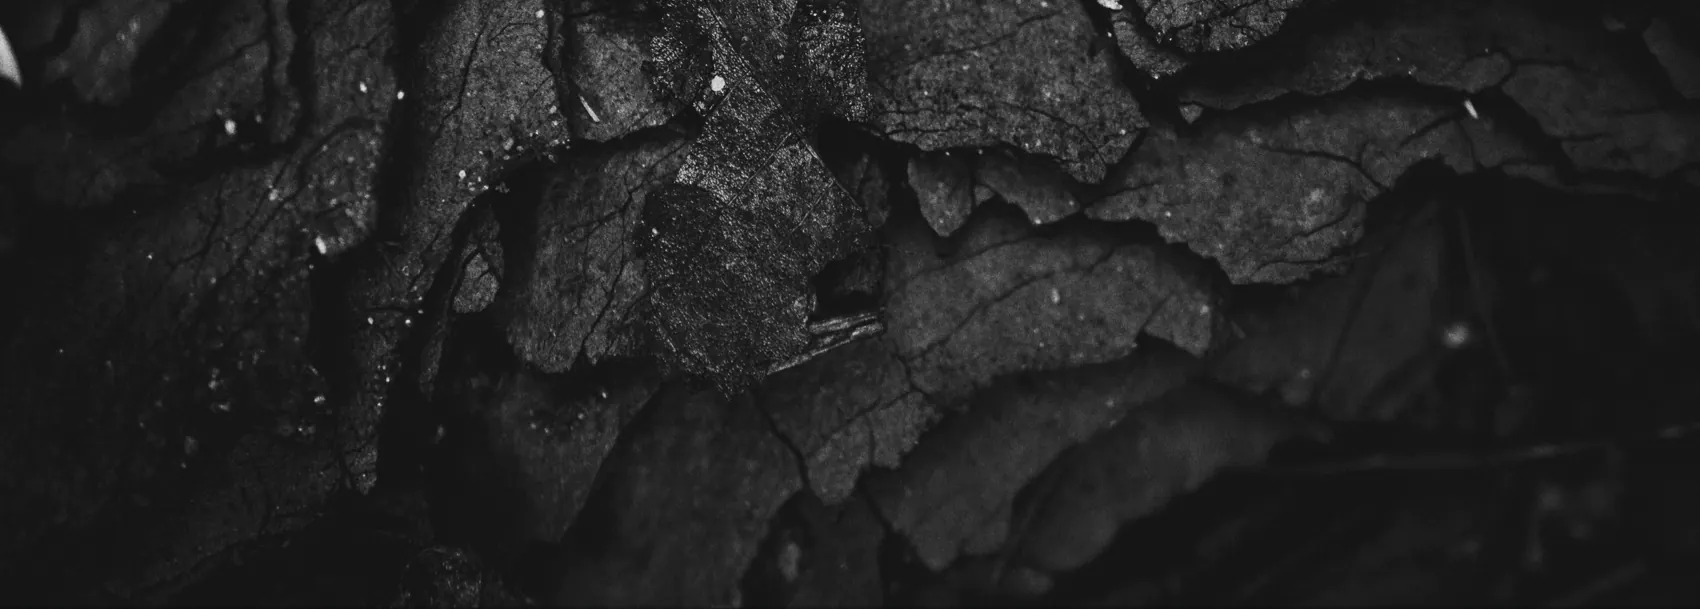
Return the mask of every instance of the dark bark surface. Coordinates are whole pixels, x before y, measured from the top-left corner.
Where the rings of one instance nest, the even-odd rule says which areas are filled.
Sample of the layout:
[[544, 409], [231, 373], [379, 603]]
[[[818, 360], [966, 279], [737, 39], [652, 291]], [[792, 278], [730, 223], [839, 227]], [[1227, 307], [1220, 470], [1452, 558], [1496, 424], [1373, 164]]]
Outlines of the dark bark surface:
[[42, 0], [0, 9], [0, 605], [122, 604], [472, 606], [1338, 603], [1700, 603], [1700, 245], [1700, 13], [1683, 3], [1492, 0]]

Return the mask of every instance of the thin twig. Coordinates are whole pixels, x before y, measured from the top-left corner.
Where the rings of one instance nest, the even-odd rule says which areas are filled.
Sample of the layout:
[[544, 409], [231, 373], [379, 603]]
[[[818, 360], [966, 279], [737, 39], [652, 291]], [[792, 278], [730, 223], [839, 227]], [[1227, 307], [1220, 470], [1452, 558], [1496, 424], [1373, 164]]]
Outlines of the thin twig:
[[1648, 569], [1644, 562], [1637, 561], [1620, 567], [1611, 571], [1575, 590], [1546, 603], [1547, 607], [1562, 608], [1596, 604], [1600, 597], [1633, 582], [1646, 574]]
[[[1020, 550], [1021, 542], [1024, 541], [1039, 513], [1047, 508], [1049, 500], [1056, 490], [1058, 481], [1065, 475], [1064, 470], [1071, 464], [1066, 460], [1080, 445], [1065, 448], [1053, 461], [1054, 465], [1042, 474], [1031, 500], [1027, 502], [1026, 511], [1014, 526], [995, 562], [991, 571], [989, 584], [994, 587], [999, 586], [1005, 570], [1014, 554]], [[1012, 512], [1015, 506], [1012, 498]]]
[[[1263, 472], [1280, 475], [1303, 475], [1318, 476], [1375, 471], [1428, 471], [1476, 469], [1557, 458], [1610, 448], [1618, 444], [1619, 440], [1591, 440], [1523, 446], [1485, 455], [1474, 455], [1463, 453], [1431, 453], [1412, 455], [1376, 455], [1342, 462], [1265, 468]], [[1648, 434], [1652, 438], [1668, 440], [1683, 438], [1700, 432], [1700, 422], [1665, 427]]]
[[1410, 231], [1412, 225], [1425, 221], [1433, 212], [1433, 204], [1429, 204], [1400, 226], [1382, 250], [1368, 260], [1369, 265], [1350, 302], [1347, 313], [1343, 320], [1326, 364], [1317, 376], [1309, 401], [1312, 405], [1320, 404], [1337, 370], [1340, 359], [1363, 307], [1364, 302], [1372, 289], [1385, 261], [1391, 250], [1399, 245]]
[[1459, 234], [1465, 271], [1470, 288], [1472, 302], [1482, 325], [1490, 348], [1501, 371], [1507, 379], [1511, 378], [1512, 370], [1496, 325], [1492, 319], [1491, 310], [1481, 285], [1481, 273], [1474, 249], [1468, 218], [1462, 210], [1455, 209], [1456, 225]]

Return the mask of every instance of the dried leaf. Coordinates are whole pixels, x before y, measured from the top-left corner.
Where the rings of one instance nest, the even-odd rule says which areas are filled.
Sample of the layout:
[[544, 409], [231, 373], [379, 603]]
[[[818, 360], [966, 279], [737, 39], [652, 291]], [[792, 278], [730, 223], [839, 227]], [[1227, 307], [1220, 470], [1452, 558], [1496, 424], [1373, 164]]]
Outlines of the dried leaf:
[[1358, 263], [1350, 274], [1309, 287], [1297, 300], [1265, 317], [1251, 317], [1241, 323], [1249, 336], [1226, 351], [1215, 363], [1212, 374], [1222, 381], [1258, 393], [1277, 391], [1292, 403], [1313, 403], [1334, 418], [1384, 420], [1394, 417], [1411, 394], [1402, 392], [1389, 403], [1370, 403], [1372, 394], [1408, 366], [1439, 347], [1445, 327], [1454, 321], [1445, 317], [1440, 294], [1443, 284], [1444, 236], [1433, 214], [1413, 222], [1398, 240], [1385, 245], [1386, 249]]
[[1345, 11], [1296, 44], [1292, 52], [1254, 54], [1232, 72], [1183, 87], [1182, 100], [1217, 108], [1236, 107], [1294, 92], [1316, 95], [1340, 90], [1354, 82], [1369, 80], [1410, 80], [1467, 94], [1501, 91], [1509, 103], [1490, 108], [1475, 100], [1476, 111], [1494, 124], [1557, 154], [1538, 158], [1535, 165], [1509, 164], [1507, 170], [1558, 185], [1563, 182], [1541, 172], [1554, 164], [1587, 172], [1632, 171], [1657, 178], [1700, 160], [1700, 143], [1684, 135], [1700, 130], [1700, 115], [1678, 110], [1689, 102], [1637, 77], [1644, 68], [1618, 51], [1614, 37], [1591, 21], [1564, 18], [1515, 1], [1450, 0], [1445, 2], [1402, 0], [1398, 2], [1347, 4], [1338, 9]]
[[1195, 252], [1218, 261], [1234, 283], [1288, 283], [1321, 271], [1338, 270], [1343, 261], [1337, 254], [1360, 237], [1366, 202], [1376, 198], [1417, 163], [1436, 156], [1461, 173], [1481, 167], [1513, 164], [1527, 158], [1522, 148], [1454, 108], [1395, 96], [1346, 94], [1266, 114], [1238, 113], [1204, 123], [1195, 131], [1155, 129], [1131, 158], [1131, 164], [1113, 192], [1088, 208], [1088, 216], [1106, 220], [1140, 219], [1156, 224], [1166, 239], [1185, 243]]
[[525, 229], [534, 248], [534, 259], [519, 269], [506, 323], [508, 336], [520, 356], [547, 372], [563, 372], [581, 358], [592, 365], [610, 356], [633, 353], [637, 337], [638, 307], [645, 287], [644, 273], [631, 239], [641, 221], [645, 197], [672, 180], [684, 158], [688, 141], [667, 134], [648, 137], [636, 136], [570, 156], [545, 185], [542, 203]]
[[825, 506], [810, 493], [798, 493], [775, 519], [762, 553], [745, 579], [744, 590], [752, 592], [743, 602], [755, 606], [818, 607], [881, 606], [886, 596], [879, 557], [886, 533], [868, 504], [863, 501], [850, 501], [837, 506]]
[[762, 406], [773, 415], [780, 433], [805, 457], [812, 492], [828, 505], [836, 505], [849, 497], [862, 471], [875, 465], [894, 469], [936, 417], [935, 407], [910, 385], [903, 366], [886, 338], [877, 338], [846, 345], [810, 362], [771, 376], [759, 392]]
[[597, 606], [620, 604], [699, 606], [730, 603], [736, 596], [739, 577], [756, 554], [769, 520], [801, 485], [792, 456], [747, 396], [728, 401], [713, 390], [694, 392], [673, 385], [660, 391], [604, 465], [603, 484], [592, 494], [584, 516], [574, 523], [564, 543], [571, 555], [556, 573], [550, 602]]
[[1303, 6], [1309, 0], [1136, 0], [1145, 13], [1145, 20], [1156, 32], [1160, 40], [1189, 52], [1223, 51], [1249, 46], [1275, 33], [1285, 20], [1287, 12]]
[[949, 406], [1001, 375], [1027, 370], [1059, 369], [1118, 359], [1134, 351], [1141, 330], [1200, 355], [1215, 341], [1219, 316], [1212, 285], [1202, 270], [1163, 248], [1125, 242], [1094, 226], [1078, 225], [1049, 237], [1035, 234], [1024, 218], [988, 207], [964, 230], [957, 253], [938, 256], [927, 228], [917, 225], [894, 227], [888, 256], [886, 317], [889, 337], [914, 386], [941, 406]]
[[805, 322], [813, 309], [813, 296], [806, 280], [828, 262], [844, 256], [866, 230], [860, 205], [840, 186], [809, 143], [815, 117], [824, 112], [855, 119], [864, 107], [854, 8], [837, 1], [790, 3], [754, 3], [727, 8], [696, 0], [665, 3], [667, 34], [656, 39], [655, 58], [665, 76], [657, 82], [678, 95], [707, 96], [705, 130], [683, 162], [676, 182], [648, 196], [639, 236], [652, 293], [652, 324], [666, 362], [690, 372], [705, 375], [730, 392], [759, 377], [771, 364], [792, 359], [807, 345]]
[[986, 554], [1003, 544], [1009, 525], [1010, 505], [1019, 490], [1067, 447], [1082, 442], [1132, 409], [1186, 382], [1192, 360], [1181, 354], [1166, 352], [1051, 372], [1032, 372], [1000, 380], [975, 396], [973, 407], [929, 432], [897, 471], [878, 471], [864, 482], [873, 500], [897, 532], [910, 538], [924, 564], [936, 571], [946, 568], [960, 553]]
[[[367, 322], [352, 329], [355, 390], [341, 409], [364, 414], [361, 421], [339, 432], [363, 440], [345, 459], [356, 473], [356, 487], [367, 491], [376, 481], [376, 442], [372, 439], [394, 369], [400, 366], [396, 348], [411, 331], [412, 323], [454, 245], [451, 238], [471, 202], [504, 167], [503, 155], [540, 156], [547, 147], [564, 143], [568, 129], [553, 111], [555, 85], [538, 52], [548, 42], [545, 0], [457, 0], [445, 8], [420, 50], [420, 61], [411, 79], [417, 90], [399, 91], [381, 86], [370, 95], [401, 98], [418, 109], [411, 154], [401, 156], [413, 170], [407, 184], [406, 205], [395, 208], [386, 228], [396, 235], [394, 245], [379, 251], [368, 251], [357, 261], [347, 303], [356, 318]], [[342, 82], [351, 89], [365, 82]]]
[[996, 149], [922, 154], [909, 159], [909, 180], [916, 193], [922, 214], [938, 235], [949, 236], [967, 222], [969, 216], [978, 205], [995, 197], [1022, 209], [1033, 224], [1039, 225], [1057, 222], [1079, 210], [1074, 181], [1051, 165], [1027, 156]]
[[862, 12], [868, 33], [869, 69], [874, 97], [873, 124], [888, 137], [932, 150], [1005, 145], [1054, 160], [1078, 181], [1095, 182], [1104, 176], [1105, 168], [1120, 158], [1146, 124], [1131, 93], [1115, 84], [1113, 57], [1107, 49], [1094, 53], [1092, 24], [1078, 2], [1019, 2], [1015, 0], [968, 2], [945, 0], [862, 0]]
[[599, 141], [610, 141], [643, 128], [661, 125], [683, 107], [677, 100], [664, 99], [652, 84], [651, 74], [643, 67], [652, 60], [649, 43], [655, 32], [648, 3], [642, 0], [571, 0], [563, 6], [563, 62], [560, 69], [560, 99], [567, 103], [562, 113], [569, 118], [574, 137]]
[[1217, 388], [1194, 384], [1173, 390], [1149, 404], [1135, 407], [1128, 415], [1052, 465], [1046, 476], [1056, 476], [1034, 505], [1027, 506], [1030, 527], [1021, 531], [1021, 557], [1029, 564], [1050, 572], [1073, 571], [1093, 559], [1109, 544], [1124, 523], [1155, 513], [1172, 499], [1196, 489], [1222, 469], [1261, 463], [1270, 447], [1296, 429], [1273, 413], [1246, 402], [1246, 397]]

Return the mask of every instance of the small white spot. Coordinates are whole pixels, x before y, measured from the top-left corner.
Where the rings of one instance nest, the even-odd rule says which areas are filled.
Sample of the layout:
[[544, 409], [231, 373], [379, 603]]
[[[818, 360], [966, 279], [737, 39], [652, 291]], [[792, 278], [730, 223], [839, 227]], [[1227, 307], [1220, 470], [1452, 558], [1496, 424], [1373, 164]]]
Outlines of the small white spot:
[[1472, 119], [1479, 119], [1479, 115], [1472, 102], [1466, 99], [1463, 104], [1466, 111]]
[[412, 327], [414, 324], [414, 320], [410, 317], [404, 319], [404, 327]]
[[801, 549], [796, 543], [787, 541], [782, 548], [777, 560], [777, 566], [781, 574], [787, 582], [795, 581], [799, 574], [799, 565], [801, 557]]
[[1060, 291], [1056, 288], [1052, 288], [1050, 292], [1050, 301], [1054, 304], [1060, 303]]
[[652, 236], [657, 236], [660, 234], [659, 233], [658, 229], [654, 228], [652, 228], [651, 233], [652, 231]]
[[22, 86], [20, 66], [12, 49], [4, 33], [0, 30], [0, 79], [8, 80], [18, 87]]
[[321, 255], [326, 254], [328, 250], [328, 242], [321, 236], [315, 237], [314, 242], [315, 247]]
[[1212, 307], [1208, 304], [1201, 304], [1198, 309], [1199, 315], [1209, 315], [1212, 311]]
[[367, 325], [373, 325], [375, 322], [374, 318], [370, 316], [368, 316], [366, 320]]
[[710, 86], [712, 91], [719, 92], [725, 88], [727, 82], [720, 76], [716, 75], [711, 79]]
[[464, 169], [459, 171], [458, 176], [459, 178], [464, 179], [466, 178], [467, 174], [467, 173]]
[[224, 123], [224, 130], [229, 135], [235, 135], [237, 130], [237, 123], [232, 119], [226, 119]]
[[1298, 371], [1298, 377], [1301, 379], [1309, 379], [1312, 375], [1312, 371], [1308, 368], [1303, 368]]
[[582, 95], [578, 96], [581, 105], [586, 111], [594, 123], [597, 123], [601, 122], [599, 116]]
[[358, 87], [359, 91], [363, 94], [368, 92], [368, 87], [366, 83], [362, 81], [362, 82], [358, 83]]
[[1450, 348], [1459, 348], [1471, 341], [1472, 333], [1468, 325], [1462, 322], [1457, 322], [1446, 327], [1443, 333], [1443, 340], [1445, 345]]
[[536, 12], [536, 18], [541, 19], [545, 17], [545, 11], [541, 9]]
[[1122, 8], [1121, 4], [1115, 0], [1098, 0], [1099, 5], [1111, 10], [1121, 10]]
[[396, 94], [396, 98], [397, 100], [401, 100], [405, 98], [405, 92], [400, 90], [398, 90]]
[[185, 455], [192, 456], [198, 451], [198, 442], [193, 436], [184, 436], [183, 448]]

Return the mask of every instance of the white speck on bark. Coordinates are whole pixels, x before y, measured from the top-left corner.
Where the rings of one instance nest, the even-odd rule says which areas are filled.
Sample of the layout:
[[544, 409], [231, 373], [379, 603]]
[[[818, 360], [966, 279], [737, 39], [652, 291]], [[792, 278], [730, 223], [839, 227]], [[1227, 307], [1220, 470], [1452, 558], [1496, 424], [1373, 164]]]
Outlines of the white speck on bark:
[[600, 119], [598, 115], [584, 97], [581, 95], [577, 97], [593, 122], [599, 123]]

